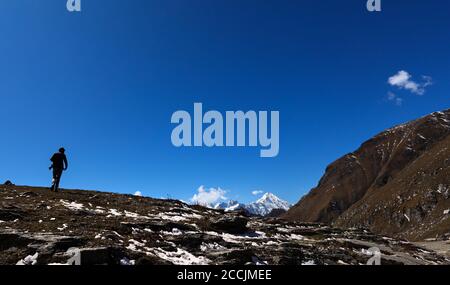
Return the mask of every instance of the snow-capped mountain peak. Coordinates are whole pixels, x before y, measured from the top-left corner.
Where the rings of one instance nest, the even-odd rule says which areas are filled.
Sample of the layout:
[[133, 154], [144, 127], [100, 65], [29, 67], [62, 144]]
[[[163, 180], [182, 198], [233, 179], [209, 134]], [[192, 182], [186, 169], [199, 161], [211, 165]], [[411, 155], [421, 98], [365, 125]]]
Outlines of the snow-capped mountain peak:
[[255, 202], [251, 203], [246, 206], [247, 211], [248, 211], [253, 214], [258, 215], [264, 216], [269, 214], [272, 210], [277, 209], [282, 209], [287, 211], [290, 207], [290, 204], [286, 201], [281, 199], [275, 195], [271, 193], [265, 193], [262, 197]]
[[273, 210], [277, 209], [281, 209], [286, 211], [290, 208], [290, 204], [286, 201], [281, 199], [275, 195], [271, 193], [266, 193], [256, 201], [249, 204], [243, 204], [238, 202], [234, 200], [230, 200], [218, 203], [211, 208], [218, 209], [224, 209], [226, 212], [239, 210], [244, 209], [249, 213], [253, 215], [265, 216], [269, 214]]
[[276, 203], [281, 202], [285, 202], [279, 198], [275, 195], [271, 193], [267, 192], [269, 193], [265, 193], [261, 198], [256, 201], [256, 203], [269, 203], [274, 202]]
[[212, 208], [217, 209], [223, 209], [227, 212], [230, 211], [234, 211], [245, 207], [245, 205], [241, 204], [237, 201], [233, 200], [229, 200], [229, 201], [218, 203]]

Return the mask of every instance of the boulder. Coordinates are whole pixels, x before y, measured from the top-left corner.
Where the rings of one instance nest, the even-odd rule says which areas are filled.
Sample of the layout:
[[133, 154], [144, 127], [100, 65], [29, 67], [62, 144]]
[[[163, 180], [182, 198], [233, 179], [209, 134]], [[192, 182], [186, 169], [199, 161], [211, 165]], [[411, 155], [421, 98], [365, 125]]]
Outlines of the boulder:
[[66, 262], [70, 265], [120, 265], [120, 261], [123, 257], [123, 255], [120, 250], [120, 249], [112, 247], [94, 247], [96, 248], [70, 249], [69, 251], [73, 256]]
[[210, 229], [209, 230], [234, 234], [241, 234], [245, 233], [249, 231], [248, 227], [247, 229], [248, 218], [240, 216], [224, 216], [222, 217], [210, 219], [206, 226]]

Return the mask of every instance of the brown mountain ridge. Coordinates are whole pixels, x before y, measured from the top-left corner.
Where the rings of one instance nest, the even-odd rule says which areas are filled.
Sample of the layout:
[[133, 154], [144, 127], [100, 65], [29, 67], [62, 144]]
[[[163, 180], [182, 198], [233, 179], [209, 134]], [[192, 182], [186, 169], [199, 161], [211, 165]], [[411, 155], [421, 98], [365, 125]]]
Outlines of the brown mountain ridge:
[[318, 222], [332, 224], [342, 227], [365, 227], [377, 233], [415, 240], [448, 236], [450, 229], [450, 199], [450, 126], [450, 109], [441, 112], [437, 112], [387, 130], [375, 136], [361, 145], [359, 149], [340, 158], [328, 166], [317, 187], [313, 189], [306, 195], [282, 217], [286, 219], [307, 222]]

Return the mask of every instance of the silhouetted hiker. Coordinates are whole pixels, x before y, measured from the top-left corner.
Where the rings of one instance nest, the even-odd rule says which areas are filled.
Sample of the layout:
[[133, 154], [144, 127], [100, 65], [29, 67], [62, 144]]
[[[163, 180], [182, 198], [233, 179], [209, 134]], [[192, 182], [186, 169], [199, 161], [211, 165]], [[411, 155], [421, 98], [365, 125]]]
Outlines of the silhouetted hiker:
[[51, 158], [52, 164], [49, 168], [49, 169], [53, 169], [53, 178], [52, 183], [51, 190], [57, 192], [58, 190], [61, 177], [63, 171], [67, 170], [68, 164], [64, 148], [60, 148], [58, 152], [54, 154]]

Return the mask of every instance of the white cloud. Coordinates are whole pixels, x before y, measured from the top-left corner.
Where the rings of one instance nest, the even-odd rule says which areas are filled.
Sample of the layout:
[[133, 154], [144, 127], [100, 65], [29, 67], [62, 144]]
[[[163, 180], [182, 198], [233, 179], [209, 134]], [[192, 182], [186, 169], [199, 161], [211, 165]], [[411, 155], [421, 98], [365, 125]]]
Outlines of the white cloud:
[[403, 99], [395, 94], [396, 93], [390, 92], [388, 92], [388, 100], [394, 102], [395, 105], [400, 106], [402, 105], [403, 101]]
[[251, 194], [256, 196], [261, 194], [264, 192], [260, 190], [256, 190], [251, 192], [251, 193], [253, 193]]
[[204, 206], [212, 206], [220, 201], [227, 200], [226, 196], [225, 198], [226, 191], [220, 188], [212, 188], [206, 189], [203, 185], [198, 188], [197, 192], [190, 200], [192, 203], [197, 204]]
[[425, 88], [431, 85], [432, 85], [432, 78], [429, 76], [422, 76], [422, 78], [423, 82], [419, 83], [410, 79], [412, 78], [411, 74], [406, 71], [402, 70], [396, 74], [390, 77], [389, 76], [388, 83], [391, 85], [397, 87], [401, 89], [405, 89], [415, 94], [419, 95], [423, 95], [426, 91]]
[[142, 197], [143, 196], [141, 191], [136, 191], [134, 194], [134, 196], [137, 196]]

